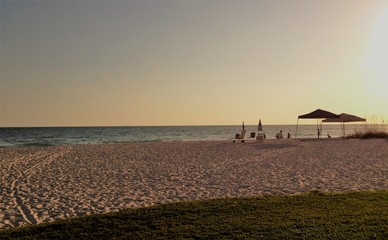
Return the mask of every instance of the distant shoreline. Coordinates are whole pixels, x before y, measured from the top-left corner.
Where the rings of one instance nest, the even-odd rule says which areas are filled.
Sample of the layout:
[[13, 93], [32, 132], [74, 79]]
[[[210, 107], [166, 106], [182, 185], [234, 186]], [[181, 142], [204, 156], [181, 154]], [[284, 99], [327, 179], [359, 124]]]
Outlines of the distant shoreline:
[[[126, 125], [120, 126], [86, 126], [75, 126], [77, 125], [71, 126], [0, 126], [0, 129], [15, 128], [124, 128], [129, 127], [127, 128], [136, 127], [152, 127], [150, 128], [157, 127], [155, 128], [162, 127], [216, 127], [241, 127], [241, 124], [209, 124], [197, 125], [193, 124], [195, 125], [132, 125], [124, 126]], [[287, 124], [267, 124], [264, 126], [296, 126], [297, 124], [295, 123], [291, 123]], [[333, 123], [323, 123], [323, 126], [339, 126], [340, 123], [336, 123], [332, 122]], [[363, 125], [361, 126], [367, 125], [374, 124], [372, 123], [353, 123], [349, 125]], [[246, 127], [257, 127], [257, 123], [255, 124], [245, 124]], [[300, 126], [316, 126], [316, 124], [311, 123], [313, 124], [298, 124]], [[388, 126], [388, 123], [377, 123], [373, 125], [379, 125]]]
[[[227, 140], [235, 137], [236, 133], [241, 133], [242, 125], [236, 125], [234, 126], [169, 126], [159, 127], [155, 126], [149, 127], [64, 127], [22, 128], [0, 128], [0, 147], [11, 146], [59, 146], [91, 144], [122, 143], [139, 142], [158, 142], [181, 141], [225, 140]], [[265, 125], [263, 126], [267, 139], [275, 139], [275, 134], [282, 130], [285, 138], [290, 132], [291, 138], [295, 138], [296, 130], [296, 125]], [[299, 125], [297, 133], [297, 138], [317, 138], [317, 130], [315, 125]], [[342, 131], [340, 125], [325, 125], [322, 132], [322, 137], [329, 135], [334, 138], [338, 137], [342, 137]], [[255, 135], [258, 131], [256, 125], [245, 125], [246, 134], [245, 138], [250, 140], [251, 134]], [[365, 125], [350, 125], [346, 128], [348, 134], [365, 129]]]

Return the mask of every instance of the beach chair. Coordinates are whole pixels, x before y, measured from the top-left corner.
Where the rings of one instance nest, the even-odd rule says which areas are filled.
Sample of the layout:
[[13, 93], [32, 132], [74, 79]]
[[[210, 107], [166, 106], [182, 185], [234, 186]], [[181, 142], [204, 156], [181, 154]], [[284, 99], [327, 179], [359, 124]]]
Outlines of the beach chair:
[[266, 136], [264, 132], [259, 132], [258, 134], [257, 132], [256, 139], [257, 140], [263, 140], [267, 137]]
[[235, 142], [237, 141], [235, 140], [240, 140], [241, 142], [245, 142], [245, 141], [244, 137], [245, 139], [246, 130], [243, 129], [241, 132], [241, 134], [238, 133], [236, 134], [234, 139], [232, 139], [234, 143]]

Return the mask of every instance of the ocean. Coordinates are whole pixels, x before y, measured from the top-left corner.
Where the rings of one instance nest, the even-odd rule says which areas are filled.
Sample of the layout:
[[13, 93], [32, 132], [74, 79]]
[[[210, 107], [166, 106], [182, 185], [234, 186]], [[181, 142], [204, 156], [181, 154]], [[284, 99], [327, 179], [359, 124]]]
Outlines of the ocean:
[[[140, 142], [175, 141], [192, 141], [215, 140], [228, 140], [233, 138], [235, 134], [241, 132], [242, 126], [154, 126], [132, 127], [49, 127], [7, 128], [0, 128], [0, 147], [31, 146], [48, 146], [65, 145], [117, 143]], [[263, 127], [268, 139], [275, 139], [276, 133], [282, 130], [284, 137], [287, 137], [287, 133], [291, 133], [291, 138], [295, 138], [296, 129], [296, 125], [264, 125]], [[317, 138], [317, 125], [298, 125], [297, 138]], [[323, 124], [322, 137], [326, 139], [328, 134], [332, 137], [342, 137], [342, 132], [339, 124]], [[366, 124], [346, 124], [346, 134], [351, 134], [357, 131], [364, 131]], [[245, 137], [249, 140], [252, 132], [257, 132], [257, 125], [245, 125], [247, 132]]]

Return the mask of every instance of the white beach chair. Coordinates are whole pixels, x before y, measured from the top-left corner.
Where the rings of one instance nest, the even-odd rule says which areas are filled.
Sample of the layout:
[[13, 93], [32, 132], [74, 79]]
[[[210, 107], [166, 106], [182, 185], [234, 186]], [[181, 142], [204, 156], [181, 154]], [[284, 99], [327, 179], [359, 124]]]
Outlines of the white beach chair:
[[257, 140], [263, 140], [267, 137], [266, 136], [264, 132], [259, 132], [258, 134], [257, 132], [256, 139]]
[[234, 141], [232, 142], [236, 142], [236, 140], [240, 140], [241, 142], [245, 142], [244, 137], [245, 139], [246, 130], [243, 129], [241, 132], [241, 134], [239, 134], [237, 133], [235, 137], [236, 138], [231, 139]]

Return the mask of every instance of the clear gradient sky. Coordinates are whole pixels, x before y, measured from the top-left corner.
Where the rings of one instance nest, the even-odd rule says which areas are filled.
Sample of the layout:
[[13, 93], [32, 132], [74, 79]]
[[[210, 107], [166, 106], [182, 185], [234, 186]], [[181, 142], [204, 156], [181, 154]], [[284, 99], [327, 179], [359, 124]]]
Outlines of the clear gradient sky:
[[1, 0], [1, 38], [0, 127], [15, 126], [112, 126], [177, 125], [209, 125], [240, 124], [242, 120], [247, 124], [256, 124], [260, 117], [264, 124], [296, 124], [297, 116], [319, 108], [338, 113], [345, 112], [369, 118], [375, 116], [388, 120], [388, 0], [235, 0], [168, 1], [62, 0], [43, 1]]

